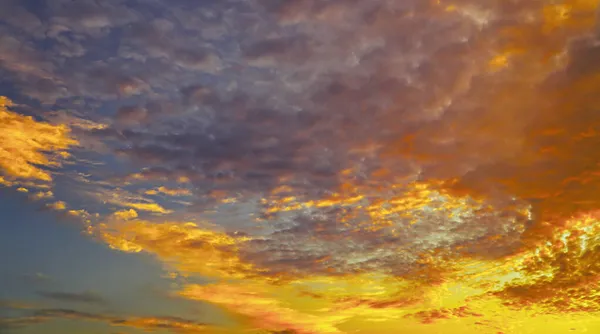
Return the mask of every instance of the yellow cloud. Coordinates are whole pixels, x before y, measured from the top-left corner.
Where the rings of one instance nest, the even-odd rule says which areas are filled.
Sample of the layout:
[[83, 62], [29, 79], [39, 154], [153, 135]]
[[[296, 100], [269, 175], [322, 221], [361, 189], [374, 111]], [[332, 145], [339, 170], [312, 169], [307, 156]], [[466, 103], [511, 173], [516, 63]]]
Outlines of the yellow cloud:
[[118, 219], [124, 220], [128, 220], [139, 217], [138, 216], [138, 213], [134, 210], [133, 209], [129, 209], [129, 210], [118, 211], [114, 213], [113, 214], [114, 217]]
[[82, 210], [70, 210], [67, 212], [70, 216], [82, 218], [86, 218], [90, 216], [90, 215], [86, 210]]
[[0, 171], [7, 177], [17, 179], [33, 179], [43, 181], [52, 181], [52, 175], [39, 166], [58, 167], [63, 156], [70, 147], [79, 143], [70, 137], [69, 128], [63, 125], [54, 125], [37, 121], [33, 117], [23, 116], [8, 110], [11, 105], [11, 101], [4, 97], [0, 97]]
[[518, 308], [531, 307], [549, 313], [582, 312], [600, 312], [600, 302], [596, 296], [600, 295], [600, 240], [598, 236], [600, 232], [600, 212], [594, 212], [574, 217], [566, 222], [565, 226], [554, 231], [551, 238], [542, 243], [531, 251], [519, 257], [515, 267], [518, 276], [501, 290], [498, 295], [506, 299], [507, 305]]
[[153, 195], [162, 194], [170, 196], [187, 196], [191, 195], [191, 191], [188, 189], [183, 188], [175, 189], [169, 188], [162, 186], [158, 188], [145, 191], [145, 194], [149, 195]]
[[102, 224], [96, 229], [96, 233], [112, 248], [128, 252], [138, 252], [145, 251], [156, 255], [163, 261], [173, 266], [185, 274], [197, 274], [218, 277], [243, 277], [255, 271], [251, 265], [243, 263], [237, 255], [237, 245], [248, 240], [247, 238], [234, 238], [222, 233], [201, 229], [196, 224], [175, 222], [156, 223], [140, 220], [130, 220], [125, 222], [116, 222], [112, 224]]
[[7, 187], [12, 187], [14, 183], [5, 179], [4, 177], [0, 176], [0, 185]]
[[62, 211], [66, 209], [67, 208], [67, 204], [65, 202], [61, 201], [57, 201], [57, 202], [52, 203], [48, 205], [48, 207], [57, 211]]
[[124, 203], [118, 203], [119, 205], [124, 207], [128, 207], [141, 211], [145, 211], [164, 214], [172, 212], [171, 210], [168, 210], [156, 203], [141, 203], [131, 202], [128, 202]]
[[54, 195], [52, 191], [47, 191], [45, 192], [41, 191], [43, 192], [39, 192], [32, 195], [31, 198], [35, 200], [39, 200], [52, 198]]
[[225, 284], [219, 284], [202, 286], [198, 285], [187, 285], [180, 295], [193, 300], [202, 300], [222, 306], [238, 314], [248, 318], [253, 327], [276, 331], [289, 331], [299, 334], [324, 334], [343, 333], [335, 327], [335, 323], [346, 318], [344, 316], [328, 315], [322, 316], [301, 312], [285, 306], [286, 301], [272, 297], [262, 292], [260, 287], [241, 284]]
[[[596, 236], [600, 230], [596, 212], [572, 219], [561, 229], [555, 231], [552, 239], [512, 255], [497, 259], [482, 260], [455, 253], [434, 253], [420, 262], [424, 269], [413, 271], [403, 278], [381, 273], [348, 274], [341, 276], [310, 276], [277, 281], [261, 275], [261, 270], [242, 260], [239, 255], [240, 246], [249, 239], [245, 237], [238, 238], [199, 228], [196, 224], [173, 222], [159, 224], [137, 220], [97, 226], [95, 232], [113, 248], [128, 252], [148, 252], [155, 255], [164, 263], [187, 275], [203, 275], [219, 279], [217, 283], [206, 285], [185, 284], [179, 292], [181, 297], [209, 302], [223, 307], [240, 318], [246, 326], [272, 331], [292, 331], [309, 334], [332, 333], [348, 333], [351, 327], [361, 333], [377, 328], [377, 333], [394, 334], [394, 328], [413, 328], [423, 333], [433, 333], [447, 327], [448, 332], [475, 333], [518, 332], [521, 327], [505, 323], [504, 317], [531, 318], [537, 313], [544, 321], [528, 321], [527, 326], [542, 329], [547, 320], [557, 329], [548, 333], [560, 333], [559, 328], [599, 328], [600, 324], [577, 321], [577, 313], [600, 310], [594, 296], [599, 293], [595, 254], [600, 241]], [[560, 320], [543, 314], [565, 314]]]

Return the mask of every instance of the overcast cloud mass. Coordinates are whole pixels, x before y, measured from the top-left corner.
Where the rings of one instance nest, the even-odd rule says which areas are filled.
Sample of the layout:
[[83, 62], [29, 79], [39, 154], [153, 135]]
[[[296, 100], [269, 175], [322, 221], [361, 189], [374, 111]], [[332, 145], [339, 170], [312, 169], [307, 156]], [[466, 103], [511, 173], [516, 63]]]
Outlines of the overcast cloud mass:
[[1, 0], [0, 5], [0, 201], [0, 263], [0, 333], [200, 333], [329, 334], [464, 333], [468, 334], [593, 333], [600, 331], [600, 113], [600, 39], [595, 0]]

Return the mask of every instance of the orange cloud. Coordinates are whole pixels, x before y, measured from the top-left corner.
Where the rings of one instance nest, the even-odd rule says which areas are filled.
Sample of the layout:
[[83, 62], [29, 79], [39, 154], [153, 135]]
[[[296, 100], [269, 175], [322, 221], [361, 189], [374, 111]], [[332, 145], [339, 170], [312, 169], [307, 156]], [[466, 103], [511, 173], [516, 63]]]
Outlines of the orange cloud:
[[[516, 17], [529, 17], [506, 25], [491, 26], [486, 43], [473, 45], [474, 50], [492, 50], [492, 55], [485, 60], [488, 72], [490, 65], [494, 71], [475, 77], [469, 89], [452, 101], [447, 110], [437, 119], [409, 130], [398, 140], [385, 147], [382, 159], [391, 163], [399, 158], [413, 160], [423, 167], [422, 177], [426, 180], [443, 179], [451, 195], [490, 199], [513, 197], [533, 203], [534, 219], [541, 221], [562, 220], [574, 214], [594, 209], [599, 205], [595, 190], [598, 184], [598, 169], [600, 158], [594, 149], [598, 145], [597, 118], [595, 112], [600, 104], [600, 69], [594, 62], [597, 52], [590, 32], [595, 25], [599, 1], [573, 0], [549, 4], [532, 4], [497, 9], [499, 13], [509, 12]], [[526, 232], [532, 237], [543, 237], [546, 229], [537, 227]], [[458, 9], [467, 1], [453, 1]]]

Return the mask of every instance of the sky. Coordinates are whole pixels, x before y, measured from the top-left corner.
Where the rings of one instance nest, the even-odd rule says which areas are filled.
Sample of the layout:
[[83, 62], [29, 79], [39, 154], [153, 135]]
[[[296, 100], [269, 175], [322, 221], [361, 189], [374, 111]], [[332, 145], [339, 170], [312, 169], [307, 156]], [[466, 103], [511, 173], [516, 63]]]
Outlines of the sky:
[[0, 5], [0, 334], [525, 334], [599, 333], [600, 329], [600, 35], [597, 0], [1, 0]]

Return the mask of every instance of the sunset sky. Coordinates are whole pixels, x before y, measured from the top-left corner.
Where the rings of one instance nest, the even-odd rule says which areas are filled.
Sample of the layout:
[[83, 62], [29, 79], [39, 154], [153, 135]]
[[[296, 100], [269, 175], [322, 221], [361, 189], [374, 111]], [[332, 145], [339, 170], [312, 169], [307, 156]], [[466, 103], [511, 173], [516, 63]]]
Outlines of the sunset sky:
[[600, 28], [597, 17], [600, 0], [0, 0], [0, 334], [525, 334], [600, 333]]

